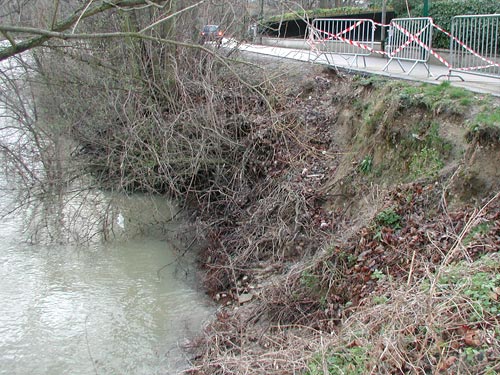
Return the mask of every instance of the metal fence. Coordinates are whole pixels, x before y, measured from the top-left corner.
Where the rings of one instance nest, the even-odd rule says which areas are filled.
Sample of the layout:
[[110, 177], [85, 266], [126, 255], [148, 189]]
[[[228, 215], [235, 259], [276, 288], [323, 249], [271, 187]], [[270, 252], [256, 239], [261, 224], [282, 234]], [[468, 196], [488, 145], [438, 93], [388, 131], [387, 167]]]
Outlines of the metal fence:
[[452, 19], [452, 27], [450, 47], [450, 59], [451, 71], [489, 76], [497, 78], [500, 78], [500, 14], [492, 15], [473, 15], [457, 16]]
[[373, 50], [375, 27], [373, 20], [369, 19], [315, 19], [309, 29], [309, 39], [315, 52], [321, 54], [325, 54], [328, 61], [328, 54], [335, 54], [343, 57], [350, 61], [349, 66], [358, 62], [358, 57], [362, 57], [365, 68], [366, 66], [365, 56], [369, 56]]
[[433, 26], [432, 19], [428, 17], [422, 17], [420, 18], [405, 18], [393, 19], [390, 24], [388, 39], [386, 45], [386, 52], [389, 60], [383, 69], [385, 71], [392, 62], [396, 61], [405, 73], [407, 68], [402, 63], [402, 61], [413, 62], [407, 73], [410, 74], [419, 63], [424, 65], [429, 75], [430, 73], [428, 62], [430, 55], [430, 51], [432, 48], [432, 34]]
[[[442, 74], [438, 78], [446, 76], [451, 77], [453, 72], [457, 72], [473, 74], [496, 78], [500, 78], [500, 13], [491, 15], [469, 15], [457, 16], [452, 19], [452, 28], [451, 33], [436, 25], [430, 17], [408, 18], [393, 19], [390, 24], [384, 52], [374, 48], [375, 28], [388, 26], [376, 23], [370, 19], [316, 19], [309, 26], [309, 41], [311, 47], [309, 60], [324, 61], [332, 65], [337, 65], [339, 56], [349, 62], [348, 66], [358, 65], [358, 58], [362, 56], [366, 68], [366, 57], [372, 55], [384, 55], [388, 60], [382, 70], [387, 71], [390, 65], [396, 62], [403, 71], [409, 75], [420, 63], [426, 70], [428, 76], [432, 76], [429, 65], [431, 55], [445, 65], [448, 69], [448, 74]], [[446, 59], [437, 53], [432, 47], [433, 29], [445, 33], [450, 39], [450, 56]]]

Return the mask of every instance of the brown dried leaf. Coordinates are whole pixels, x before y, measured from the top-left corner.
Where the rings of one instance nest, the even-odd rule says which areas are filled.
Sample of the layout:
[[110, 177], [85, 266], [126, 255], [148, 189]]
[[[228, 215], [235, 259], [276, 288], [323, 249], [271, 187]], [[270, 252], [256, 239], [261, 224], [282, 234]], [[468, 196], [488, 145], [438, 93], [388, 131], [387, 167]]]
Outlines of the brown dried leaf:
[[476, 346], [476, 347], [481, 345], [481, 339], [478, 331], [473, 329], [468, 329], [465, 333], [464, 337], [464, 341], [466, 345], [472, 346]]
[[439, 369], [439, 371], [445, 371], [448, 369], [456, 362], [457, 358], [458, 357], [452, 356], [451, 356], [447, 358], [440, 364]]

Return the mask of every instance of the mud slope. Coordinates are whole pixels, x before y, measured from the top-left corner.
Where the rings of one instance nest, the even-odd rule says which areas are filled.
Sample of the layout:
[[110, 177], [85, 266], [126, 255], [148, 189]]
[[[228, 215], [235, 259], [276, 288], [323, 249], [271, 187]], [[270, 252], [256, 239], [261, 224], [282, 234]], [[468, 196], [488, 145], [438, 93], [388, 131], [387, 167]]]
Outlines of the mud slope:
[[500, 105], [497, 99], [454, 88], [445, 83], [437, 86], [348, 75], [321, 67], [297, 65], [278, 66], [270, 61], [267, 67], [275, 117], [268, 119], [253, 119], [261, 128], [246, 145], [262, 152], [262, 159], [257, 159], [258, 182], [239, 193], [238, 199], [218, 208], [219, 219], [212, 218], [208, 246], [201, 259], [206, 285], [212, 297], [221, 304], [217, 315], [197, 342], [190, 343], [194, 358], [192, 374], [340, 374], [460, 373], [469, 374], [493, 374], [497, 371], [500, 349], [498, 326], [500, 216], [498, 195], [500, 190]]

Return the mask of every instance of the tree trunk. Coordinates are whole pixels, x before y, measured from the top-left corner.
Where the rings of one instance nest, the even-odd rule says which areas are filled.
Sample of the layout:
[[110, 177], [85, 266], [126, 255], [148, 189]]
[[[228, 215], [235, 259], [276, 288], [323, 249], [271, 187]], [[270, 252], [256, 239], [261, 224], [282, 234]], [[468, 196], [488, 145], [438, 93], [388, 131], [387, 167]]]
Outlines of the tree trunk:
[[330, 8], [331, 4], [330, 5], [331, 1], [329, 0], [321, 0], [320, 3], [320, 8], [325, 9]]

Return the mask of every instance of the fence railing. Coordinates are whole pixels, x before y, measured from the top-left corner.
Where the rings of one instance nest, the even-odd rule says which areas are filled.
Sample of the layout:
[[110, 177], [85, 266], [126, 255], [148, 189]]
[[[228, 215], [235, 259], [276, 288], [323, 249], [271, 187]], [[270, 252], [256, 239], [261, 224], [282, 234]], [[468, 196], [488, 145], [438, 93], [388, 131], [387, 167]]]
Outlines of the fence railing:
[[457, 16], [452, 19], [452, 28], [450, 42], [450, 72], [458, 72], [488, 76], [500, 78], [500, 14], [486, 15]]
[[389, 60], [383, 68], [384, 72], [393, 61], [397, 62], [403, 71], [406, 71], [400, 61], [409, 61], [414, 63], [408, 71], [409, 75], [419, 63], [426, 67], [428, 74], [431, 74], [428, 65], [432, 43], [432, 37], [433, 23], [431, 18], [427, 17], [419, 18], [407, 18], [393, 19], [390, 24], [388, 39], [386, 43], [386, 53]]
[[[396, 62], [403, 71], [410, 75], [418, 64], [422, 64], [427, 71], [427, 76], [431, 75], [428, 62], [431, 56], [448, 68], [448, 74], [442, 74], [438, 77], [451, 77], [453, 72], [467, 73], [491, 77], [500, 78], [500, 14], [492, 15], [475, 15], [457, 16], [452, 19], [452, 33], [435, 24], [432, 18], [428, 17], [393, 19], [389, 25], [383, 25], [368, 19], [316, 19], [309, 25], [309, 43], [316, 59], [324, 55], [328, 64], [333, 64], [333, 56], [343, 56], [347, 61], [350, 57], [349, 67], [358, 62], [358, 57], [362, 57], [366, 68], [366, 57], [374, 54], [383, 55], [388, 60], [382, 70], [387, 71], [392, 62]], [[432, 48], [433, 30], [444, 33], [450, 40], [450, 56], [447, 60]], [[376, 50], [374, 46], [375, 27], [389, 27], [384, 51]]]
[[345, 57], [349, 62], [349, 66], [358, 62], [358, 57], [362, 57], [365, 68], [367, 66], [364, 57], [369, 56], [373, 50], [375, 26], [373, 20], [369, 19], [315, 19], [312, 23], [309, 29], [309, 41], [315, 53], [324, 54], [328, 61], [328, 54], [336, 54]]

